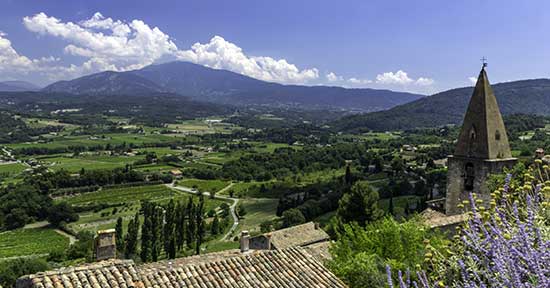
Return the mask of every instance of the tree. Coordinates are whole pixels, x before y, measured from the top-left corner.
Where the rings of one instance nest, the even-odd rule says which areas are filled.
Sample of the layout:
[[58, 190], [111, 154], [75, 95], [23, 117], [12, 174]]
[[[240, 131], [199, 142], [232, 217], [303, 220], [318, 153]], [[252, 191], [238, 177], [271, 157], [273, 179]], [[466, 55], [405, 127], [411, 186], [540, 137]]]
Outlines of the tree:
[[22, 258], [18, 259], [4, 262], [0, 266], [0, 286], [5, 287], [15, 287], [16, 281], [19, 277], [26, 275], [48, 270], [50, 268], [47, 262], [41, 259], [29, 258]]
[[[397, 222], [391, 216], [384, 219], [372, 222], [365, 227], [361, 227], [358, 223], [344, 224], [342, 233], [338, 234], [338, 239], [331, 247], [332, 260], [328, 264], [331, 270], [350, 287], [386, 287], [386, 265], [390, 265], [392, 269], [399, 269], [404, 270], [408, 267], [430, 265], [424, 261], [426, 252], [436, 253], [434, 251], [444, 252], [446, 238], [437, 232], [424, 227], [422, 223], [412, 220], [401, 223]], [[423, 241], [427, 241], [430, 245], [426, 245]]]
[[389, 201], [389, 206], [388, 211], [390, 215], [394, 215], [394, 209], [393, 196], [393, 192], [390, 196]]
[[237, 205], [236, 213], [240, 218], [246, 215], [247, 212], [243, 204], [241, 203], [239, 203], [238, 207]]
[[353, 180], [353, 177], [351, 171], [350, 165], [347, 165], [346, 168], [344, 180], [346, 185], [351, 185]]
[[137, 214], [133, 217], [135, 218], [131, 220], [130, 221], [128, 225], [128, 231], [125, 238], [125, 245], [124, 250], [125, 258], [130, 258], [134, 256], [137, 251], [138, 236], [139, 226], [139, 213], [135, 213]]
[[163, 234], [164, 242], [164, 249], [167, 253], [170, 249], [171, 243], [174, 238], [175, 240], [175, 204], [173, 200], [174, 199], [171, 199], [165, 208], [164, 219], [164, 232], [163, 230], [164, 236]]
[[123, 225], [123, 221], [122, 217], [118, 217], [115, 228], [115, 232], [116, 238], [115, 236], [116, 242], [116, 246], [118, 251], [124, 251], [124, 244]]
[[292, 208], [287, 210], [282, 213], [283, 224], [283, 228], [294, 226], [296, 225], [305, 223], [306, 220], [304, 216], [300, 210], [295, 208]]
[[199, 255], [200, 253], [200, 247], [203, 241], [203, 240], [205, 233], [204, 211], [204, 197], [201, 195], [199, 198], [199, 203], [195, 212], [195, 217], [197, 230], [196, 241], [195, 250], [196, 248], [196, 254]]
[[366, 181], [359, 181], [353, 185], [350, 192], [343, 195], [339, 202], [339, 206], [337, 210], [337, 217], [344, 223], [356, 222], [363, 226], [368, 222], [380, 219], [383, 215], [383, 211], [378, 206], [379, 197], [377, 192], [373, 190]]
[[189, 201], [187, 207], [187, 221], [186, 242], [189, 248], [193, 247], [193, 246], [195, 239], [196, 231], [195, 210], [195, 206], [193, 202], [193, 198], [189, 198]]
[[175, 222], [176, 242], [176, 247], [178, 251], [181, 250], [185, 241], [185, 232], [187, 228], [186, 225], [185, 219], [186, 215], [185, 204], [183, 201], [177, 203], [175, 214], [175, 218], [176, 218]]
[[218, 216], [216, 215], [213, 220], [211, 226], [211, 231], [210, 231], [212, 235], [217, 235], [219, 234], [221, 229], [220, 230], [220, 225]]
[[274, 230], [274, 224], [272, 220], [265, 220], [267, 221], [263, 221], [260, 225], [260, 229], [262, 233], [266, 233], [270, 232]]

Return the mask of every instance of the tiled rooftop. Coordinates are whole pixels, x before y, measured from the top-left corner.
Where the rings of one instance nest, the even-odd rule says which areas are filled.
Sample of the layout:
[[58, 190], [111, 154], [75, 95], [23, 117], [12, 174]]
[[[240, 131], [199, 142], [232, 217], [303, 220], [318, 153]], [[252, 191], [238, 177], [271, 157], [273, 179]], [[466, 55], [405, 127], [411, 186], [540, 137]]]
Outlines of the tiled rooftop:
[[284, 249], [289, 247], [306, 246], [312, 244], [329, 240], [329, 235], [324, 231], [318, 227], [313, 222], [309, 222], [304, 224], [294, 226], [269, 233], [271, 236], [271, 244], [277, 249]]
[[312, 255], [304, 248], [296, 247], [279, 250], [260, 250], [241, 253], [234, 251], [227, 251], [141, 265], [137, 267], [132, 260], [115, 260], [105, 261], [78, 267], [64, 268], [55, 271], [33, 274], [18, 279], [17, 288], [33, 287], [40, 288], [86, 288], [115, 287], [126, 288], [157, 287], [161, 288], [184, 287], [216, 288], [221, 287], [237, 287], [241, 288], [250, 287], [314, 287], [318, 288], [331, 287], [346, 287], [337, 277], [328, 270]]

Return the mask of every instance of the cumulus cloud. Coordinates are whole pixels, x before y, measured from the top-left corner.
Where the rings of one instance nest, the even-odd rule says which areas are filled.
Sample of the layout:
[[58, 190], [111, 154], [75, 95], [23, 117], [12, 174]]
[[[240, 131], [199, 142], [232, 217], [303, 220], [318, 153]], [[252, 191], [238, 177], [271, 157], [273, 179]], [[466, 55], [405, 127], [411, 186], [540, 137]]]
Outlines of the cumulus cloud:
[[274, 59], [270, 57], [260, 56], [249, 56], [245, 54], [241, 48], [219, 36], [215, 36], [206, 44], [196, 43], [192, 46], [190, 50], [178, 51], [177, 55], [178, 59], [192, 62], [219, 69], [225, 69], [263, 80], [270, 81], [288, 83], [305, 83], [318, 78], [319, 74], [317, 68], [300, 70], [293, 64], [288, 63], [285, 59]]
[[336, 73], [331, 72], [327, 74], [326, 73], [326, 77], [329, 82], [338, 82], [343, 81], [343, 77], [335, 74]]
[[52, 65], [53, 62], [59, 61], [59, 59], [50, 56], [36, 59], [31, 59], [18, 53], [12, 45], [11, 41], [7, 38], [7, 34], [0, 31], [0, 73], [3, 79], [18, 79], [26, 75], [30, 72], [44, 73], [48, 73], [54, 70], [55, 65]]
[[407, 73], [401, 70], [400, 70], [395, 73], [391, 72], [387, 72], [380, 74], [379, 73], [376, 77], [376, 82], [382, 84], [408, 84], [414, 81], [414, 80], [408, 77]]
[[387, 72], [380, 74], [376, 75], [376, 84], [397, 85], [408, 85], [429, 86], [433, 85], [435, 81], [433, 79], [424, 77], [420, 77], [417, 79], [410, 78], [406, 72], [402, 70], [398, 70], [397, 72]]
[[429, 78], [419, 77], [415, 82], [416, 85], [423, 86], [428, 86], [432, 85], [435, 81], [433, 79]]
[[275, 59], [265, 56], [252, 56], [245, 54], [241, 48], [219, 36], [215, 36], [206, 44], [196, 43], [188, 50], [180, 50], [173, 41], [171, 37], [163, 32], [157, 27], [152, 27], [140, 20], [134, 20], [127, 22], [104, 17], [101, 13], [97, 12], [89, 19], [77, 23], [65, 22], [42, 13], [23, 18], [23, 23], [28, 30], [43, 35], [48, 35], [60, 38], [70, 43], [64, 48], [64, 53], [83, 57], [87, 59], [81, 66], [70, 66], [64, 72], [79, 74], [105, 70], [122, 71], [138, 69], [154, 63], [164, 57], [188, 61], [218, 69], [225, 69], [252, 77], [268, 81], [287, 83], [306, 83], [319, 77], [318, 70], [314, 68], [300, 70], [296, 65], [289, 63], [284, 59]]
[[475, 77], [468, 77], [469, 82], [474, 85], [476, 84], [477, 80], [477, 78]]

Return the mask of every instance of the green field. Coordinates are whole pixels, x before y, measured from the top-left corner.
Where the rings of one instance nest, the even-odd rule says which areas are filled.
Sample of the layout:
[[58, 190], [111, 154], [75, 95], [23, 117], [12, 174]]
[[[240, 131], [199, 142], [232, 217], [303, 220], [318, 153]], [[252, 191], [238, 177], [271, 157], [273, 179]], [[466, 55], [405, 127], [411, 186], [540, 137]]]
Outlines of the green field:
[[33, 229], [21, 229], [0, 233], [0, 258], [19, 256], [50, 253], [56, 251], [60, 251], [68, 248], [69, 244], [69, 239], [59, 234], [52, 229], [46, 228], [37, 228]]
[[141, 134], [126, 134], [120, 133], [118, 134], [106, 134], [94, 137], [90, 136], [62, 136], [54, 138], [53, 141], [46, 143], [37, 143], [31, 142], [27, 143], [7, 144], [5, 145], [13, 149], [36, 147], [34, 148], [67, 148], [70, 146], [93, 146], [110, 144], [113, 145], [119, 145], [124, 143], [137, 145], [168, 142], [174, 140], [173, 136], [151, 134], [147, 135]]
[[247, 230], [253, 234], [258, 234], [261, 232], [259, 227], [261, 223], [267, 220], [277, 219], [276, 212], [278, 203], [278, 199], [263, 199], [258, 198], [254, 199], [244, 199], [240, 201], [246, 210], [246, 214], [243, 219], [240, 220], [240, 230]]
[[131, 164], [137, 160], [143, 159], [144, 155], [130, 156], [119, 156], [97, 155], [92, 155], [88, 156], [66, 157], [61, 156], [55, 157], [48, 156], [44, 157], [35, 158], [43, 162], [53, 170], [66, 170], [70, 172], [78, 172], [83, 168], [87, 170], [100, 169], [111, 169], [123, 167], [127, 164]]
[[211, 180], [189, 179], [184, 179], [186, 180], [181, 180], [177, 182], [178, 185], [190, 188], [195, 188], [199, 190], [197, 191], [204, 192], [216, 192], [224, 188], [231, 183], [229, 181], [217, 180]]
[[97, 192], [84, 193], [80, 195], [67, 197], [62, 200], [74, 205], [99, 204], [108, 204], [128, 202], [134, 202], [144, 200], [155, 201], [172, 198], [179, 196], [183, 193], [169, 188], [163, 185], [149, 185], [145, 186], [129, 187], [109, 189], [104, 189]]

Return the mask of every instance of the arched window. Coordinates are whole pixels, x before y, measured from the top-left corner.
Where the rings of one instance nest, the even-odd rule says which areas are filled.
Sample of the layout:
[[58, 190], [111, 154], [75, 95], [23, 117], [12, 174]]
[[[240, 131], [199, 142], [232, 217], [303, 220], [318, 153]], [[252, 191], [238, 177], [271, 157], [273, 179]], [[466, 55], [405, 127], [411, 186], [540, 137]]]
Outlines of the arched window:
[[472, 191], [474, 187], [475, 173], [475, 171], [473, 163], [467, 163], [465, 166], [464, 185], [464, 189], [467, 191]]
[[499, 130], [496, 130], [495, 135], [495, 140], [499, 141], [501, 137]]

